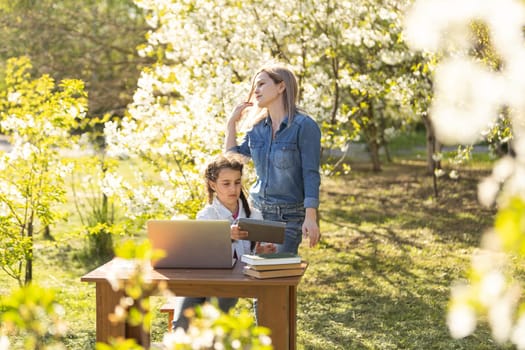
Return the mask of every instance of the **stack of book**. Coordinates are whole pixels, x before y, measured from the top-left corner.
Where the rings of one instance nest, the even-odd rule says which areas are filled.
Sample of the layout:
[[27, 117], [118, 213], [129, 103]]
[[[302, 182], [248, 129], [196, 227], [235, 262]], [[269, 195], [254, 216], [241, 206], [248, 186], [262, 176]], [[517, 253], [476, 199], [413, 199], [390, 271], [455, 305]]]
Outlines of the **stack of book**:
[[301, 257], [295, 254], [289, 253], [274, 253], [272, 254], [263, 254], [251, 255], [245, 254], [241, 257], [241, 261], [245, 263], [243, 272], [247, 275], [260, 279], [280, 277], [299, 276], [303, 274], [307, 266], [306, 262], [301, 261]]

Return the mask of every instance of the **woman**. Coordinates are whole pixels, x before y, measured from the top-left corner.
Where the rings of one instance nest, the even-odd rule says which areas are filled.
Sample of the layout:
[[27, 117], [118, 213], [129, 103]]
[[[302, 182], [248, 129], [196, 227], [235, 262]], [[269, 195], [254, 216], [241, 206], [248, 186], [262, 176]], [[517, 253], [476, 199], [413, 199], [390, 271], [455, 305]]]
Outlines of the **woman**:
[[[318, 243], [320, 236], [317, 214], [319, 203], [320, 167], [320, 144], [321, 132], [316, 122], [296, 106], [298, 91], [296, 78], [290, 70], [282, 66], [274, 65], [262, 68], [254, 76], [248, 99], [235, 107], [227, 123], [225, 150], [238, 152], [253, 159], [257, 178], [250, 191], [253, 206], [262, 212], [264, 219], [286, 222], [285, 242], [278, 246], [278, 251], [297, 253], [303, 236], [309, 238], [310, 248]], [[246, 134], [241, 144], [237, 145], [236, 138], [238, 121], [242, 118], [248, 108], [256, 105], [257, 117], [253, 126]]]

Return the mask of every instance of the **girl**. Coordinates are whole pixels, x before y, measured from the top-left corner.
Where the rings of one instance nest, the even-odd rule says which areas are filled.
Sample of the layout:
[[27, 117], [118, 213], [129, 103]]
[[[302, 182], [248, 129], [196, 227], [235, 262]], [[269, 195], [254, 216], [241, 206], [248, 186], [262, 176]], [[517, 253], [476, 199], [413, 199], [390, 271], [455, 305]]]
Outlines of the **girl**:
[[[231, 220], [232, 254], [239, 260], [243, 254], [249, 254], [254, 251], [258, 253], [273, 253], [277, 250], [273, 243], [261, 244], [244, 240], [249, 233], [239, 229], [235, 222], [240, 218], [248, 217], [262, 220], [262, 214], [256, 209], [250, 207], [242, 189], [242, 176], [243, 164], [240, 157], [234, 154], [227, 154], [219, 156], [209, 163], [205, 171], [205, 182], [208, 194], [208, 204], [197, 213], [197, 219], [204, 219]], [[188, 326], [188, 320], [183, 311], [205, 302], [208, 298], [198, 297], [177, 297], [174, 314], [173, 329], [180, 327], [186, 330]], [[237, 298], [218, 298], [218, 306], [225, 313], [237, 303]]]
[[[297, 253], [303, 236], [309, 237], [311, 248], [318, 243], [320, 236], [317, 218], [317, 211], [319, 204], [320, 173], [320, 144], [321, 132], [316, 122], [297, 107], [296, 103], [298, 92], [297, 82], [293, 73], [285, 67], [275, 65], [262, 68], [254, 76], [248, 99], [235, 107], [227, 123], [225, 146], [226, 150], [233, 151], [252, 158], [255, 166], [257, 178], [250, 190], [250, 195], [254, 206], [262, 212], [264, 219], [286, 222], [285, 240], [283, 245], [278, 245], [278, 251]], [[251, 130], [247, 132], [241, 145], [236, 144], [237, 123], [243, 116], [246, 109], [256, 104], [258, 116]]]

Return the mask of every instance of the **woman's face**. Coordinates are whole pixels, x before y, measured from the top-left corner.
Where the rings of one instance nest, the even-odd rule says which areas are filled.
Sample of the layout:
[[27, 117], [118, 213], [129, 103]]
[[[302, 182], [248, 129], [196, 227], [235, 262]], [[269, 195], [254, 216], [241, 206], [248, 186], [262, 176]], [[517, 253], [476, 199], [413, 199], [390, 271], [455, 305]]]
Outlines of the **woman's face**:
[[257, 102], [258, 107], [263, 108], [267, 108], [275, 103], [282, 103], [282, 93], [284, 90], [284, 82], [275, 83], [266, 72], [260, 72], [256, 77], [254, 83], [254, 95]]
[[216, 181], [211, 181], [210, 184], [211, 188], [215, 191], [218, 199], [221, 203], [229, 209], [236, 208], [241, 191], [241, 171], [232, 169], [227, 168], [220, 170]]

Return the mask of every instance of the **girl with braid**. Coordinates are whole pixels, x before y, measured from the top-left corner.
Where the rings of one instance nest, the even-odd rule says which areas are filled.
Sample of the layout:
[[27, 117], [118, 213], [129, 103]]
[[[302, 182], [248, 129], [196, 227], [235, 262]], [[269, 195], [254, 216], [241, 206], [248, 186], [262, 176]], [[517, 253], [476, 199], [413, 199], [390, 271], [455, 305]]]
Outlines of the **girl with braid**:
[[[220, 155], [209, 163], [205, 171], [205, 182], [208, 194], [208, 204], [197, 213], [197, 220], [230, 220], [231, 224], [232, 255], [239, 260], [243, 254], [259, 253], [276, 253], [276, 246], [271, 243], [250, 242], [244, 239], [249, 235], [247, 231], [240, 230], [236, 223], [239, 218], [246, 218], [263, 219], [261, 212], [250, 206], [242, 188], [242, 177], [243, 163], [240, 155], [232, 154]], [[177, 297], [177, 306], [174, 313], [173, 329], [180, 327], [186, 330], [188, 326], [188, 319], [184, 314], [185, 310], [204, 303], [210, 298], [198, 297]], [[238, 298], [218, 298], [218, 306], [224, 312], [228, 312], [237, 302]]]

